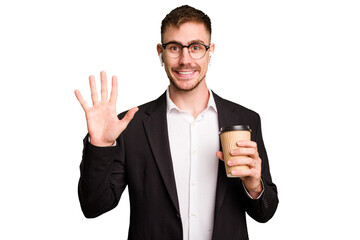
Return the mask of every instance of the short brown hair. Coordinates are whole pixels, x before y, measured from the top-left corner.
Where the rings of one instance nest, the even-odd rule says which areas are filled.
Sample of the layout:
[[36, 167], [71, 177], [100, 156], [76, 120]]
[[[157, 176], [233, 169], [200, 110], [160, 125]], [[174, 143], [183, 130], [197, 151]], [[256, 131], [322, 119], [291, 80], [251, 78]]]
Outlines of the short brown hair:
[[210, 19], [206, 14], [199, 10], [187, 5], [183, 5], [174, 9], [168, 14], [165, 17], [162, 22], [161, 27], [161, 39], [165, 31], [168, 26], [173, 25], [179, 28], [182, 24], [188, 22], [192, 22], [203, 23], [205, 26], [211, 37], [211, 23]]

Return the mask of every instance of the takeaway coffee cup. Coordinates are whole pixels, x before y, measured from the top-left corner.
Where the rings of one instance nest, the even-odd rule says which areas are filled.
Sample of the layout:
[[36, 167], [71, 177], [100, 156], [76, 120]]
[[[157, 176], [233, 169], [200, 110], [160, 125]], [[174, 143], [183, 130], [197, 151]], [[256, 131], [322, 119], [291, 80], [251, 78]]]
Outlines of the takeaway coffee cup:
[[231, 156], [230, 151], [233, 149], [237, 148], [236, 142], [240, 140], [251, 140], [251, 130], [249, 126], [247, 125], [233, 125], [235, 126], [223, 127], [221, 128], [219, 133], [220, 135], [221, 142], [224, 158], [227, 177], [239, 177], [231, 175], [231, 171], [235, 169], [249, 169], [249, 167], [245, 165], [243, 166], [237, 166], [229, 167], [227, 164], [228, 161], [232, 159], [244, 158], [246, 156]]

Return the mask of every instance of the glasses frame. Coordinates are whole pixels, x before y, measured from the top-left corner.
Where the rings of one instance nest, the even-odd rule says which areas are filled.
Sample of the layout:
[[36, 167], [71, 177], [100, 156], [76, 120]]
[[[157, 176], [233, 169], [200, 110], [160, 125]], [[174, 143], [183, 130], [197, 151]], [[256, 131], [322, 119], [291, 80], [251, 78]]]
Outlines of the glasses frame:
[[[167, 45], [172, 44], [177, 44], [181, 46], [182, 47], [181, 51], [182, 50], [179, 56], [172, 59], [174, 59], [179, 58], [183, 53], [183, 49], [185, 48], [189, 48], [188, 49], [189, 54], [192, 59], [197, 60], [201, 59], [205, 56], [206, 52], [210, 49], [210, 45], [206, 45], [202, 43], [196, 42], [192, 43], [188, 45], [184, 45], [178, 42], [172, 41], [171, 42], [165, 43], [162, 44], [163, 49], [165, 50]], [[190, 46], [194, 45], [195, 44], [199, 44], [205, 47], [206, 50], [203, 56], [199, 58], [193, 58], [190, 51]]]

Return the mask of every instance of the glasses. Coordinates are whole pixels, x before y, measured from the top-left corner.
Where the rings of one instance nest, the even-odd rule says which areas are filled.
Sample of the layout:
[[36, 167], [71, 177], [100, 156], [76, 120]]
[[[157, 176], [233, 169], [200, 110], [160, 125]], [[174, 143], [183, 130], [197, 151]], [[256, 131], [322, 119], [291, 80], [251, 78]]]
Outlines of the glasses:
[[171, 58], [177, 58], [181, 56], [183, 52], [183, 48], [188, 48], [189, 55], [190, 55], [192, 59], [197, 60], [203, 58], [210, 47], [210, 46], [200, 43], [192, 43], [188, 45], [187, 46], [177, 42], [169, 42], [161, 45], [163, 48], [168, 50], [167, 55]]

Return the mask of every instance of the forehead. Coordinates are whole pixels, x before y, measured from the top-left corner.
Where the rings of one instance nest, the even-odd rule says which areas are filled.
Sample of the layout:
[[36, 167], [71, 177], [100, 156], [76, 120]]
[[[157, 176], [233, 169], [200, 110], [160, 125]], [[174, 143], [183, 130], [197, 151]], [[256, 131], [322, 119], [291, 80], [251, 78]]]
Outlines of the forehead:
[[165, 31], [162, 37], [162, 42], [164, 43], [168, 42], [173, 41], [179, 42], [183, 44], [187, 44], [194, 41], [194, 40], [198, 41], [199, 40], [205, 43], [206, 44], [210, 44], [210, 34], [203, 23], [191, 22], [187, 22], [182, 24], [181, 24], [179, 28], [177, 26], [173, 25], [168, 26]]

